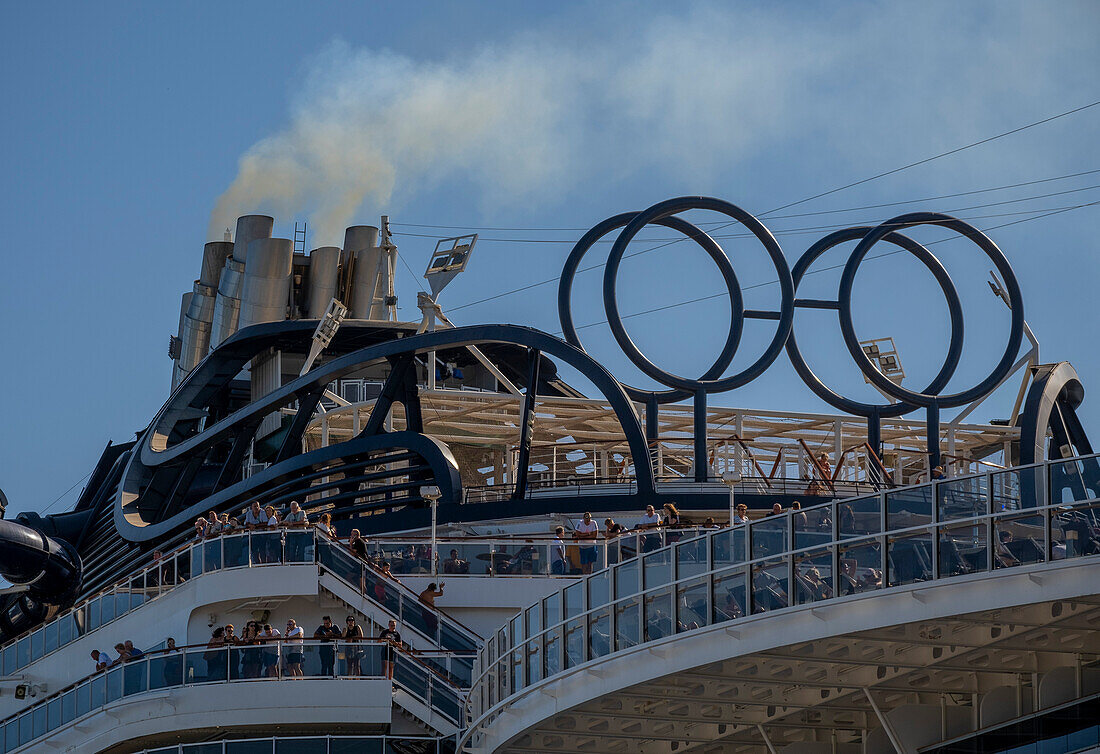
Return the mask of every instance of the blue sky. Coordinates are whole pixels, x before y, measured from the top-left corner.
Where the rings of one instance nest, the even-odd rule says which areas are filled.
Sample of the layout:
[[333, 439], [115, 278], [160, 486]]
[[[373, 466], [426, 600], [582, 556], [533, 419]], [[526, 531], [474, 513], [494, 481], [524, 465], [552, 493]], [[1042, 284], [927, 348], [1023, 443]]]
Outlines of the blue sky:
[[[684, 193], [718, 195], [758, 214], [1100, 99], [1099, 8], [1093, 3], [784, 4], [542, 3], [295, 4], [258, 3], [6, 3], [0, 6], [0, 144], [5, 273], [0, 281], [0, 408], [0, 482], [15, 510], [46, 508], [89, 471], [108, 440], [125, 441], [148, 422], [168, 394], [170, 367], [165, 350], [208, 236], [236, 212], [272, 211], [278, 235], [290, 235], [295, 220], [311, 220], [311, 246], [323, 244], [346, 223], [374, 223], [385, 212], [397, 223], [504, 228], [565, 228], [557, 231], [485, 230], [471, 266], [440, 299], [458, 322], [516, 322], [558, 331], [553, 284], [465, 307], [495, 294], [556, 276], [578, 232], [611, 215]], [[828, 226], [878, 222], [914, 209], [951, 210], [984, 228], [1100, 200], [1100, 173], [934, 201], [909, 201], [1100, 170], [1100, 106], [976, 148], [764, 217], [792, 263]], [[1100, 427], [1100, 357], [1094, 352], [1097, 207], [1091, 206], [990, 231], [1021, 279], [1028, 320], [1041, 341], [1044, 360], [1070, 359], [1085, 379], [1085, 426]], [[897, 256], [866, 264], [857, 280], [856, 321], [861, 337], [895, 336], [914, 387], [937, 371], [947, 336], [942, 298], [916, 262]], [[712, 361], [729, 319], [718, 299], [628, 319], [629, 332], [655, 361], [681, 374], [698, 374]], [[952, 390], [965, 388], [987, 373], [1003, 348], [1008, 316], [984, 286], [986, 262], [967, 244], [949, 240], [934, 247], [957, 281], [967, 319], [967, 350]], [[721, 291], [709, 262], [689, 244], [676, 244], [624, 263], [619, 308], [634, 313]], [[800, 342], [820, 375], [855, 396], [868, 397], [826, 313], [807, 313], [796, 322]], [[713, 400], [714, 404], [825, 411], [781, 357], [762, 380]], [[762, 250], [743, 238], [722, 239], [745, 287], [771, 280]], [[604, 325], [581, 330], [587, 347], [625, 381], [646, 385], [619, 353]], [[587, 273], [575, 287], [577, 322], [601, 321], [598, 273]], [[413, 270], [422, 270], [435, 241], [428, 237], [398, 235], [399, 250]], [[749, 324], [735, 368], [749, 363], [770, 334], [760, 322]], [[404, 315], [413, 319], [416, 284], [401, 266], [399, 286]], [[836, 272], [815, 276], [805, 295], [829, 296], [839, 278]], [[745, 292], [750, 307], [774, 306], [776, 288], [767, 285]], [[979, 419], [1006, 416], [1012, 398], [998, 394]], [[444, 236], [448, 231], [402, 225], [399, 232]], [[926, 229], [914, 236], [932, 242], [948, 234]], [[63, 510], [75, 498], [79, 485], [50, 509]], [[820, 264], [842, 262], [839, 249]]]

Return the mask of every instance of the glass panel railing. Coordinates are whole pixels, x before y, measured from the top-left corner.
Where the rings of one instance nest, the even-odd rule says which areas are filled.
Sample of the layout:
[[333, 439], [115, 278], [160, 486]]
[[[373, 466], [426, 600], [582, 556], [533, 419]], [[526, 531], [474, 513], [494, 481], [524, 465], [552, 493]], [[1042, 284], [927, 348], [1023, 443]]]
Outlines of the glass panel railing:
[[763, 612], [781, 609], [789, 605], [789, 584], [788, 561], [784, 559], [774, 559], [759, 562], [752, 567], [752, 606], [753, 612]]
[[935, 485], [938, 521], [943, 521], [980, 516], [988, 511], [988, 501], [987, 476], [978, 476], [956, 479], [948, 479], [940, 481]]
[[794, 584], [792, 589], [796, 605], [819, 601], [831, 598], [835, 593], [833, 558], [831, 549], [826, 548], [807, 552], [797, 557], [794, 566]]
[[833, 537], [833, 513], [835, 507], [832, 503], [813, 507], [803, 511], [796, 511], [791, 513], [791, 523], [793, 530], [795, 550], [829, 543]]
[[932, 534], [928, 529], [903, 536], [889, 538], [888, 555], [888, 583], [892, 586], [931, 580], [933, 576]]
[[995, 568], [1003, 568], [1033, 563], [1044, 562], [1048, 556], [1046, 516], [1002, 516], [996, 519], [994, 525], [994, 552], [993, 563]]
[[1100, 528], [1100, 505], [1094, 504], [1064, 505], [1055, 509], [1056, 513], [1051, 518], [1052, 559], [1067, 559], [1092, 555], [1100, 553], [1100, 538], [1096, 535]]
[[985, 571], [990, 568], [990, 555], [988, 537], [989, 520], [982, 520], [970, 524], [941, 528], [938, 541], [939, 574], [941, 578]]
[[906, 528], [930, 524], [933, 520], [933, 499], [932, 488], [929, 484], [917, 487], [907, 488], [886, 493], [887, 521], [887, 528], [891, 530]]
[[636, 645], [641, 642], [640, 598], [635, 597], [616, 603], [614, 613], [616, 638], [615, 639], [615, 650], [619, 651]]
[[789, 549], [788, 538], [789, 517], [785, 515], [773, 515], [753, 522], [750, 526], [751, 556], [754, 559], [765, 557], [785, 552]]
[[712, 579], [712, 622], [717, 623], [737, 619], [747, 614], [746, 583], [746, 577], [744, 569], [728, 569], [715, 575]]
[[676, 610], [677, 632], [692, 630], [708, 625], [711, 612], [708, 604], [708, 600], [710, 588], [709, 579], [703, 578], [697, 578], [677, 586], [676, 595]]
[[878, 539], [870, 540], [865, 539], [844, 544], [838, 548], [838, 562], [837, 595], [849, 595], [882, 588], [884, 568], [883, 555], [881, 544]]
[[[29, 708], [0, 721], [0, 739], [5, 752], [28, 744], [62, 726], [125, 698], [161, 689], [259, 678], [244, 669], [251, 647], [197, 647], [151, 654], [110, 668], [38, 702]], [[418, 660], [377, 642], [356, 642], [282, 641], [272, 648], [279, 659], [271, 679], [345, 677], [385, 679], [387, 657], [393, 660], [393, 682], [457, 723], [462, 698], [458, 688]], [[432, 658], [440, 664], [449, 664], [450, 657], [438, 654]]]
[[879, 533], [882, 531], [882, 512], [881, 497], [877, 495], [851, 500], [837, 501], [836, 518], [838, 534], [841, 539]]
[[654, 592], [647, 593], [643, 600], [644, 632], [644, 641], [652, 641], [672, 635], [673, 631], [673, 598], [671, 588], [667, 587]]

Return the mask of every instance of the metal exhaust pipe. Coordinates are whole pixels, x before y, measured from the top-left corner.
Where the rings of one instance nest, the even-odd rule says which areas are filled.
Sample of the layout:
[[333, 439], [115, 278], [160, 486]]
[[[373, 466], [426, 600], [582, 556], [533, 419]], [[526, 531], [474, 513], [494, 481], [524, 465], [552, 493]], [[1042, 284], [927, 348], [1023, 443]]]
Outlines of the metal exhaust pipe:
[[232, 256], [227, 259], [219, 281], [218, 291], [210, 343], [212, 350], [238, 330], [239, 322], [243, 278], [249, 245], [256, 239], [270, 238], [274, 222], [273, 217], [261, 215], [247, 215], [238, 218]]

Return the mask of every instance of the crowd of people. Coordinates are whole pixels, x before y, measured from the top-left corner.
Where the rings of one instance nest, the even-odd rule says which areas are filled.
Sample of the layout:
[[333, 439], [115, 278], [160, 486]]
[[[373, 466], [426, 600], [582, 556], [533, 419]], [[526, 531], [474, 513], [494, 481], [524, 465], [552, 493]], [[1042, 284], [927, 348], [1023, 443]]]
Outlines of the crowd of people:
[[[256, 500], [238, 516], [231, 516], [227, 513], [220, 514], [213, 510], [209, 511], [206, 517], [198, 517], [194, 523], [194, 539], [203, 540], [231, 533], [286, 527], [308, 528], [311, 524], [309, 517], [297, 501], [292, 501], [287, 511], [281, 512], [272, 505], [262, 506]], [[332, 526], [330, 513], [322, 513], [313, 525], [327, 535], [335, 537], [335, 530]]]
[[[343, 629], [337, 625], [326, 614], [311, 636], [293, 619], [288, 619], [283, 633], [268, 622], [248, 620], [240, 634], [232, 623], [214, 627], [202, 654], [206, 668], [201, 680], [210, 681], [246, 679], [287, 677], [304, 678], [305, 642], [310, 637], [319, 642], [316, 650], [321, 676], [333, 677], [337, 658], [337, 642], [341, 642], [345, 665], [341, 674], [348, 676], [364, 675], [362, 664], [368, 641], [381, 642], [381, 674], [392, 679], [396, 652], [404, 645], [396, 621], [392, 620], [374, 637], [367, 636], [355, 615], [347, 615]], [[114, 645], [115, 655], [99, 649], [90, 652], [97, 673], [145, 657], [146, 653], [127, 640]], [[183, 660], [173, 637], [165, 641], [163, 671], [167, 685], [183, 682]], [[443, 593], [433, 585], [422, 597], [429, 606]], [[238, 649], [228, 654], [225, 648]]]
[[93, 649], [90, 654], [97, 672], [143, 657], [145, 653], [133, 645], [132, 639], [114, 644], [116, 655], [112, 658], [110, 654], [103, 650]]

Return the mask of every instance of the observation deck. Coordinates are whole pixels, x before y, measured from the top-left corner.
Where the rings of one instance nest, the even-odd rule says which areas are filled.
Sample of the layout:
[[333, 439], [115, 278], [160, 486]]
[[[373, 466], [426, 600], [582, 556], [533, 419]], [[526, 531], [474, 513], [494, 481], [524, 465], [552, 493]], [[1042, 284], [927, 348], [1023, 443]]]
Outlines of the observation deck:
[[1095, 532], [1100, 503], [1091, 492], [1068, 496], [1052, 478], [1081, 472], [1092, 457], [943, 481], [820, 505], [683, 540], [603, 570], [527, 608], [480, 649], [464, 740], [469, 752], [589, 751], [814, 752], [820, 751], [909, 752], [1100, 693], [1100, 590], [1100, 543]]

